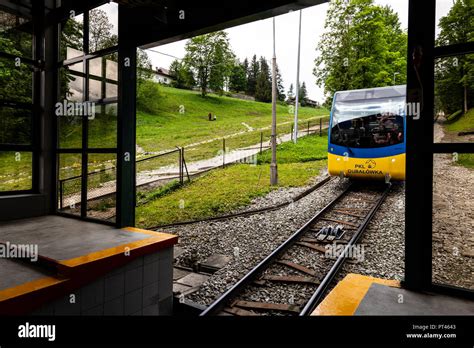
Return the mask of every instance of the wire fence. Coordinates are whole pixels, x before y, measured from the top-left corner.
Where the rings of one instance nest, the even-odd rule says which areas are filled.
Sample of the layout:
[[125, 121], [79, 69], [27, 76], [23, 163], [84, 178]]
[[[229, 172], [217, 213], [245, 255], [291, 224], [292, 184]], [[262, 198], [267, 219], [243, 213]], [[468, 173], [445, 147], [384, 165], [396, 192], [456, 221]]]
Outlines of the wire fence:
[[[181, 147], [162, 153], [136, 160], [136, 183], [137, 197], [144, 197], [146, 192], [166, 185], [176, 180], [180, 185], [213, 169], [237, 163], [256, 165], [258, 155], [271, 147], [271, 129], [266, 129], [259, 132], [252, 131], [235, 136], [226, 137], [202, 144], [185, 148]], [[109, 161], [101, 163], [91, 171], [86, 174], [87, 185], [86, 198], [88, 212], [100, 218], [115, 216], [115, 201], [117, 174], [116, 161]], [[82, 175], [77, 175], [68, 178], [60, 179], [58, 185], [58, 209], [73, 213], [79, 211], [82, 200]], [[323, 121], [321, 117], [319, 120], [302, 121], [298, 123], [298, 137], [314, 134], [323, 135]], [[293, 123], [286, 132], [283, 124], [276, 129], [281, 136], [277, 137], [277, 143], [293, 140], [293, 130]]]

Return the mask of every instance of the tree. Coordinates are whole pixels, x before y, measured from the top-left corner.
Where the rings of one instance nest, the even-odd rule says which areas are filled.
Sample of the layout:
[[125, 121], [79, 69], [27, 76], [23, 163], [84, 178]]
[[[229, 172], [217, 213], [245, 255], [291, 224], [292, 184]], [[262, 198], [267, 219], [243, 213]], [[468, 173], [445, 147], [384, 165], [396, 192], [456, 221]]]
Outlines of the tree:
[[256, 55], [254, 55], [251, 62], [248, 70], [247, 79], [247, 91], [246, 91], [248, 95], [255, 96], [257, 81], [260, 71], [260, 66]]
[[219, 31], [213, 33], [197, 36], [191, 39], [185, 45], [186, 53], [184, 60], [187, 65], [192, 68], [197, 79], [197, 82], [201, 90], [202, 97], [206, 95], [209, 88], [213, 89], [216, 93], [222, 93], [227, 78], [229, 77], [234, 56], [231, 50], [227, 33], [223, 31]]
[[265, 102], [270, 102], [272, 99], [272, 85], [269, 66], [264, 57], [261, 57], [259, 63], [260, 63], [259, 72], [257, 79], [255, 95], [255, 100]]
[[301, 105], [302, 106], [306, 106], [307, 100], [307, 88], [305, 83], [304, 80], [300, 88], [299, 89], [299, 102]]
[[401, 30], [398, 16], [390, 7], [374, 5], [373, 0], [335, 0], [330, 3], [325, 23], [326, 30], [318, 44], [318, 56], [315, 61], [315, 66], [313, 73], [319, 86], [323, 86], [327, 98], [325, 104], [330, 104], [334, 92], [342, 90], [388, 86], [393, 84], [393, 73], [398, 73], [398, 85], [406, 82], [407, 34]]
[[152, 65], [150, 60], [147, 54], [144, 50], [140, 49], [137, 49], [137, 80], [138, 84], [141, 84], [144, 80], [148, 80], [152, 78], [153, 74], [152, 69]]
[[174, 78], [172, 85], [177, 88], [186, 89], [190, 89], [195, 86], [196, 83], [194, 77], [193, 73], [190, 67], [185, 63], [178, 60], [174, 60], [171, 64], [169, 68], [170, 73]]
[[210, 70], [209, 82], [209, 86], [216, 94], [222, 95], [226, 84], [231, 74], [234, 63], [235, 56], [230, 49], [230, 45], [227, 37], [227, 33], [223, 32], [223, 37], [219, 39], [219, 40], [215, 47]]
[[117, 35], [113, 34], [112, 31], [114, 27], [112, 23], [110, 23], [106, 12], [100, 9], [94, 9], [90, 11], [89, 18], [89, 51], [93, 52], [119, 44]]
[[[229, 89], [236, 92], [245, 92], [247, 84], [246, 76], [246, 72], [245, 61], [242, 64], [238, 62], [233, 66], [231, 74], [229, 84]], [[247, 64], [248, 66], [248, 61]]]
[[277, 90], [277, 98], [279, 101], [283, 101], [287, 98], [286, 97], [284, 90], [283, 80], [277, 64], [276, 68], [276, 72]]
[[295, 97], [294, 92], [294, 88], [293, 83], [291, 83], [289, 89], [287, 93], [288, 99], [289, 100], [293, 99]]
[[[465, 113], [474, 105], [471, 101], [474, 94], [474, 55], [463, 55], [465, 56], [443, 58], [436, 61], [435, 76], [435, 98], [438, 111], [442, 110], [447, 114], [451, 114], [461, 109]], [[437, 40], [437, 45], [442, 46], [464, 43], [474, 40], [474, 23], [471, 18], [474, 18], [474, 6], [469, 3], [469, 0], [456, 0], [453, 5], [448, 14], [439, 20], [440, 33]]]

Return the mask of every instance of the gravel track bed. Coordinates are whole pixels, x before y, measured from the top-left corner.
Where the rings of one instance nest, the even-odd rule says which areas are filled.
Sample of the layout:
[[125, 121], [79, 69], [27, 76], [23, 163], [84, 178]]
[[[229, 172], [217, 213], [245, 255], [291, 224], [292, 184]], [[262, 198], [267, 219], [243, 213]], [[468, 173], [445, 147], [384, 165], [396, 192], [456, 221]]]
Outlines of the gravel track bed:
[[391, 191], [369, 224], [364, 234], [358, 243], [364, 247], [363, 260], [345, 262], [342, 268], [331, 287], [333, 287], [349, 273], [356, 273], [386, 279], [391, 279], [402, 280], [404, 275], [404, 234], [405, 230], [404, 226], [405, 220], [404, 216], [405, 210], [405, 187], [404, 183], [393, 183]]
[[[335, 179], [300, 200], [280, 209], [246, 217], [238, 217], [220, 221], [202, 222], [188, 225], [169, 227], [164, 231], [179, 235], [179, 246], [185, 251], [174, 261], [179, 265], [190, 267], [215, 253], [229, 255], [231, 259], [227, 266], [217, 272], [197, 291], [187, 296], [191, 300], [203, 304], [209, 304], [233, 285], [290, 236], [299, 228], [347, 187], [348, 181]], [[261, 204], [269, 204], [264, 200], [260, 200]], [[260, 207], [254, 205], [253, 209]], [[317, 181], [322, 180], [321, 176]]]
[[[231, 261], [207, 280], [199, 290], [186, 296], [190, 300], [206, 305], [211, 303], [232, 286], [306, 222], [347, 187], [348, 181], [335, 179], [299, 201], [281, 209], [247, 217], [239, 217], [218, 221], [204, 222], [167, 228], [166, 232], [177, 234], [179, 238], [179, 246], [185, 251], [175, 262], [179, 265], [190, 267], [197, 262], [203, 261], [209, 256], [216, 253], [231, 256]], [[331, 288], [348, 273], [356, 273], [388, 279], [402, 279], [404, 270], [404, 183], [394, 183], [392, 190], [370, 223], [360, 243], [364, 246], [364, 257], [362, 261], [347, 261]], [[312, 252], [312, 257], [308, 259], [308, 248], [298, 247], [287, 251], [285, 258], [313, 269], [327, 272], [334, 261], [328, 258], [322, 253]], [[271, 302], [288, 303], [290, 297], [297, 304], [310, 296], [316, 287], [311, 285], [292, 284], [291, 288], [277, 285], [275, 295], [271, 295]], [[274, 196], [268, 199], [259, 198], [252, 203], [252, 210], [267, 206], [269, 201], [280, 203], [308, 188], [299, 191], [277, 190], [270, 194], [275, 195], [280, 191], [285, 193], [281, 200]], [[255, 286], [256, 294], [247, 293], [240, 298], [253, 301], [270, 299], [267, 288]], [[283, 269], [276, 266], [268, 270], [273, 274], [284, 274]], [[302, 274], [285, 268], [285, 274]]]

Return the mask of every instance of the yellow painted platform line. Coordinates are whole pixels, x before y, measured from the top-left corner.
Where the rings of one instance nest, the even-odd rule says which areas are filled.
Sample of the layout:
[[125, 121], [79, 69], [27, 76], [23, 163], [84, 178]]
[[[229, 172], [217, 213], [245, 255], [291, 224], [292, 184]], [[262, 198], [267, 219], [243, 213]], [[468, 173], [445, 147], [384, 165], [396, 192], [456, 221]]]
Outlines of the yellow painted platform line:
[[400, 287], [400, 282], [395, 280], [390, 280], [382, 279], [356, 274], [349, 274], [342, 280], [336, 286], [325, 298], [318, 306], [311, 315], [330, 315], [334, 316], [339, 315], [353, 315], [362, 301], [371, 285], [374, 283], [385, 285], [392, 287]]
[[122, 230], [137, 233], [142, 233], [150, 236], [145, 238], [114, 247], [99, 251], [94, 252], [71, 259], [59, 261], [58, 264], [69, 267], [75, 267], [99, 260], [102, 260], [114, 256], [124, 254], [128, 251], [132, 252], [141, 248], [154, 245], [156, 250], [172, 246], [177, 243], [178, 237], [175, 235], [165, 233], [149, 231], [131, 227], [127, 227]]
[[52, 277], [45, 277], [28, 282], [8, 288], [0, 290], [0, 302], [1, 302], [23, 295], [43, 289], [52, 286], [57, 285], [68, 280], [67, 279], [63, 279]]

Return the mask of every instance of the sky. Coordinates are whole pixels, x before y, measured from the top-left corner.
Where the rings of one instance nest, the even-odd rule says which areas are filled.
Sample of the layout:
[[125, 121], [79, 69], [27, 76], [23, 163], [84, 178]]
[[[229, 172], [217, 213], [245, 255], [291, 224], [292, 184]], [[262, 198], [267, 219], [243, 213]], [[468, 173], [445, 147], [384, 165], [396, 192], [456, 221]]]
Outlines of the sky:
[[[301, 42], [300, 69], [300, 84], [304, 81], [307, 87], [309, 98], [321, 102], [325, 101], [323, 88], [316, 85], [314, 76], [312, 72], [317, 53], [316, 48], [321, 36], [324, 32], [324, 25], [328, 3], [302, 9]], [[230, 45], [237, 57], [242, 61], [248, 56], [249, 60], [255, 53], [257, 57], [264, 56], [270, 60], [273, 54], [272, 35], [272, 18], [266, 19], [230, 28], [225, 30], [229, 35]], [[296, 84], [298, 36], [298, 28], [299, 12], [292, 12], [275, 17], [276, 23], [276, 51], [277, 63], [281, 73], [286, 94], [291, 83]], [[154, 67], [168, 68], [174, 57], [183, 58], [185, 54], [185, 40], [155, 47], [146, 51]], [[408, 29], [408, 0], [374, 0], [377, 5], [389, 5], [399, 16], [402, 29]], [[447, 14], [452, 4], [452, 0], [437, 0], [437, 7], [436, 14], [438, 23], [439, 18]]]

